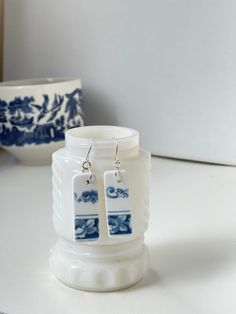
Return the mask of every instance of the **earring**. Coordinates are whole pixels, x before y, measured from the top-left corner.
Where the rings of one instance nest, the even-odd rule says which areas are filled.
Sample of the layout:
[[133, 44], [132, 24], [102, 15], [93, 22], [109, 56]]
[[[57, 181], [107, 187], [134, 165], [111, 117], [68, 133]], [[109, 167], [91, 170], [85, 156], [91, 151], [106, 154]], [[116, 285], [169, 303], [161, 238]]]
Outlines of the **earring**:
[[113, 160], [113, 164], [114, 170], [106, 171], [104, 174], [105, 203], [106, 209], [106, 217], [108, 228], [109, 237], [130, 236], [132, 233], [131, 215], [130, 198], [128, 184], [128, 174], [126, 170], [120, 170], [121, 163], [118, 157], [119, 149], [119, 144], [117, 139], [115, 139], [115, 144], [116, 146], [115, 151], [115, 155]]
[[81, 173], [74, 175], [72, 179], [73, 190], [74, 200], [74, 221], [75, 241], [81, 241], [85, 242], [98, 240], [99, 236], [99, 202], [97, 181], [95, 176], [92, 172], [92, 166], [91, 162], [89, 158], [90, 153], [93, 146], [93, 141], [91, 141], [91, 144], [87, 153], [85, 160], [82, 165], [82, 169]]

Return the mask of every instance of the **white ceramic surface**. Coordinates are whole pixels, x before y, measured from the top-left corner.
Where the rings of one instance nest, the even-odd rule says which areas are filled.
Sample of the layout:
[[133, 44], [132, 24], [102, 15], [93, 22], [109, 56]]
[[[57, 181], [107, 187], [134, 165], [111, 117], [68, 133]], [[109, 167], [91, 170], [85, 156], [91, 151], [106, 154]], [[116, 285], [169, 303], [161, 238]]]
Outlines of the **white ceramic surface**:
[[83, 100], [80, 79], [70, 78], [44, 78], [38, 79], [14, 81], [5, 82], [0, 84], [0, 145], [19, 159], [22, 163], [30, 165], [42, 165], [51, 163], [51, 156], [53, 152], [64, 145], [64, 131], [70, 128], [83, 125]]
[[[53, 174], [53, 215], [54, 227], [60, 238], [56, 246], [52, 251], [50, 259], [51, 268], [58, 279], [70, 286], [86, 290], [105, 291], [123, 288], [134, 284], [143, 277], [147, 268], [147, 256], [143, 237], [148, 225], [149, 189], [150, 165], [150, 154], [139, 148], [139, 135], [137, 131], [131, 129], [111, 126], [94, 126], [90, 127], [76, 128], [66, 132], [66, 147], [54, 153], [52, 166]], [[93, 147], [89, 156], [94, 174], [98, 182], [99, 206], [99, 240], [83, 243], [75, 241], [74, 214], [72, 186], [72, 177], [82, 172], [82, 166], [91, 143], [93, 138]], [[119, 143], [119, 159], [121, 163], [121, 169], [127, 170], [129, 178], [129, 188], [132, 218], [132, 234], [128, 236], [109, 238], [106, 217], [106, 212], [104, 196], [104, 183], [103, 176], [105, 171], [113, 169], [113, 162], [116, 146], [113, 137], [117, 138]]]

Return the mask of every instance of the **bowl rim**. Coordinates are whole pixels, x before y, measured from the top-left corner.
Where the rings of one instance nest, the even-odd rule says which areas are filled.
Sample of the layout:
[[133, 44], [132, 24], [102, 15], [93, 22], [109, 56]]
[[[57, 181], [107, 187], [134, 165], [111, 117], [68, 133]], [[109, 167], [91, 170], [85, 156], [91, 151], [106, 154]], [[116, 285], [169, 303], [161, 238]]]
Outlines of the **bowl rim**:
[[81, 79], [76, 77], [39, 77], [41, 78], [22, 79], [18, 80], [14, 80], [4, 81], [0, 83], [0, 90], [3, 89], [18, 89], [29, 88], [50, 86], [63, 84], [71, 82], [75, 82], [77, 81], [81, 86]]

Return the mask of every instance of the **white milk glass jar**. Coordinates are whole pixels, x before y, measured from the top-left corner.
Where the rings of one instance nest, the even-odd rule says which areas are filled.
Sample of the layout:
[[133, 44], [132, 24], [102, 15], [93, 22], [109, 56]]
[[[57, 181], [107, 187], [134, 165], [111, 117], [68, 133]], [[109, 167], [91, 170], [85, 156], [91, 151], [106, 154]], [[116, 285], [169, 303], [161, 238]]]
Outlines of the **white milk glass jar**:
[[[51, 270], [60, 281], [74, 288], [93, 291], [109, 291], [124, 288], [132, 285], [142, 279], [147, 269], [147, 249], [144, 243], [144, 234], [148, 226], [149, 187], [150, 167], [150, 153], [139, 148], [139, 133], [132, 129], [113, 126], [89, 126], [71, 129], [65, 133], [65, 147], [57, 151], [53, 154], [52, 170], [53, 174], [53, 219], [54, 227], [59, 237], [58, 241], [50, 253], [50, 262]], [[75, 231], [73, 187], [72, 181], [74, 176], [82, 173], [82, 166], [89, 153], [89, 161], [92, 166], [92, 174], [96, 177], [99, 200], [98, 214], [99, 218], [99, 238], [95, 241], [80, 242], [75, 239]], [[132, 233], [126, 236], [110, 237], [107, 222], [105, 197], [104, 192], [104, 173], [109, 170], [114, 170], [113, 162], [116, 151], [116, 145], [118, 145], [118, 158], [120, 162], [120, 169], [126, 169], [128, 176], [128, 184], [130, 199], [130, 206], [132, 221]]]

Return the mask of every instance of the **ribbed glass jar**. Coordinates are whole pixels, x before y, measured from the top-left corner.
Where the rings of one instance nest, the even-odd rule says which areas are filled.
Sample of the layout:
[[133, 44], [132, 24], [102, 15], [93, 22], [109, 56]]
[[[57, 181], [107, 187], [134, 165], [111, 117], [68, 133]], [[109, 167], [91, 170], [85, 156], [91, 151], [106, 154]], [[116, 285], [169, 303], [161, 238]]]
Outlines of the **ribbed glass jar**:
[[[54, 227], [59, 236], [59, 240], [51, 253], [50, 262], [52, 270], [58, 279], [66, 284], [75, 288], [96, 291], [105, 291], [118, 289], [132, 285], [143, 277], [147, 267], [147, 255], [144, 243], [144, 234], [148, 226], [149, 185], [150, 167], [150, 154], [139, 148], [139, 135], [137, 131], [127, 128], [111, 126], [91, 126], [72, 129], [66, 132], [65, 147], [54, 153], [52, 166], [53, 176], [53, 219]], [[82, 165], [85, 160], [92, 141], [93, 143], [89, 158], [92, 165], [92, 170], [97, 179], [99, 198], [99, 240], [87, 243], [75, 242], [74, 215], [72, 184], [72, 177], [82, 172]], [[108, 170], [114, 170], [113, 163], [116, 147], [116, 142], [114, 138], [118, 140], [119, 150], [119, 159], [121, 163], [121, 169], [127, 170], [128, 174], [132, 219], [132, 235], [125, 237], [110, 238], [107, 230], [106, 213], [104, 194], [104, 172]]]

